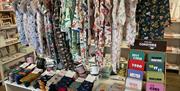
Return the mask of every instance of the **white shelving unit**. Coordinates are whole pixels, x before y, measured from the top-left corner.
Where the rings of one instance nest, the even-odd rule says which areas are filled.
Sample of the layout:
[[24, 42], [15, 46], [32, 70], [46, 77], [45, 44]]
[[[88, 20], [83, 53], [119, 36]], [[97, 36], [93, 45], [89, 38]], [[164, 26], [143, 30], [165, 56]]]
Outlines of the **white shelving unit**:
[[32, 54], [35, 55], [34, 50], [31, 48], [29, 48], [27, 52], [16, 53], [16, 54], [6, 57], [0, 58], [0, 69], [1, 79], [2, 81], [6, 80], [6, 77], [4, 73], [5, 69], [4, 67], [8, 67], [19, 62], [25, 61], [25, 57], [28, 55]]
[[21, 85], [14, 83], [16, 82], [11, 82], [7, 80], [3, 83], [5, 83], [5, 87], [6, 91], [16, 91], [14, 90], [19, 91], [40, 91], [40, 89], [34, 89], [32, 86], [26, 87], [24, 85], [20, 84]]

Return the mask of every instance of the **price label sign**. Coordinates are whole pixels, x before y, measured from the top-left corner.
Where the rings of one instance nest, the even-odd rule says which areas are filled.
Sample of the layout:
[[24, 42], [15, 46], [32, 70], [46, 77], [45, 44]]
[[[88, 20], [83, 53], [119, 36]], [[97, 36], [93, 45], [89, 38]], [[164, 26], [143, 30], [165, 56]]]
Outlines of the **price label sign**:
[[135, 41], [134, 46], [131, 46], [131, 49], [137, 49], [144, 50], [159, 51], [165, 52], [166, 51], [167, 43], [166, 41], [162, 41], [152, 40], [146, 40], [138, 39], [136, 40]]

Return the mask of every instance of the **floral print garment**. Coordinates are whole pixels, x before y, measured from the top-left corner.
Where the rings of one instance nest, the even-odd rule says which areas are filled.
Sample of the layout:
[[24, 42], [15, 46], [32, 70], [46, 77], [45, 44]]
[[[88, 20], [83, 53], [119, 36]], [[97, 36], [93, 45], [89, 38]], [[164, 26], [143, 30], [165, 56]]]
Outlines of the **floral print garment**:
[[20, 36], [19, 35], [19, 40], [23, 45], [27, 45], [28, 43], [24, 29], [23, 17], [23, 13], [19, 10], [20, 8], [20, 4], [21, 0], [15, 0], [13, 4], [15, 11], [16, 17], [17, 29]]
[[45, 4], [45, 8], [44, 12], [45, 16], [45, 22], [44, 20], [45, 24], [45, 30], [47, 43], [50, 57], [53, 59], [57, 59], [57, 55], [56, 50], [54, 38], [53, 24], [52, 17], [52, 4], [51, 0], [47, 0], [43, 3]]
[[125, 31], [126, 29], [126, 40], [128, 45], [133, 45], [135, 41], [136, 35], [136, 20], [135, 22], [136, 16], [135, 17], [136, 13], [136, 8], [138, 1], [139, 0], [125, 0], [125, 4], [126, 16]]
[[139, 38], [142, 39], [153, 39], [151, 40], [157, 39], [155, 40], [159, 39], [163, 39], [164, 35], [164, 28], [168, 26], [170, 23], [170, 17], [169, 4], [169, 0], [140, 0], [138, 3], [136, 13], [136, 22], [138, 23], [139, 27]]
[[97, 60], [99, 65], [102, 67], [103, 65], [103, 59], [104, 45], [104, 32], [103, 28], [104, 26], [103, 21], [104, 23], [104, 17], [103, 10], [105, 10], [103, 4], [104, 6], [104, 1], [102, 0], [94, 0], [95, 9], [94, 18], [95, 18], [93, 30], [95, 31], [95, 43], [96, 47], [95, 45], [96, 49], [96, 60]]
[[117, 73], [116, 68], [119, 63], [118, 63], [120, 59], [120, 54], [121, 50], [120, 45], [122, 41], [123, 33], [122, 35], [123, 31], [123, 28], [125, 23], [126, 17], [125, 8], [125, 4], [124, 0], [113, 0], [113, 7], [112, 16], [113, 20], [112, 29], [112, 62], [113, 72]]

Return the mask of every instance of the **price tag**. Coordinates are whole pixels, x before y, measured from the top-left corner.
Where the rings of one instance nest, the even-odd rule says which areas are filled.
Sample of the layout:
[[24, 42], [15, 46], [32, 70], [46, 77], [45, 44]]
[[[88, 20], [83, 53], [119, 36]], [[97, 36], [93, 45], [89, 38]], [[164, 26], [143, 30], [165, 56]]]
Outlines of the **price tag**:
[[76, 73], [74, 71], [70, 71], [70, 70], [66, 72], [65, 76], [68, 77], [73, 78], [74, 77]]
[[88, 75], [86, 79], [84, 80], [91, 82], [92, 83], [96, 80], [96, 76]]

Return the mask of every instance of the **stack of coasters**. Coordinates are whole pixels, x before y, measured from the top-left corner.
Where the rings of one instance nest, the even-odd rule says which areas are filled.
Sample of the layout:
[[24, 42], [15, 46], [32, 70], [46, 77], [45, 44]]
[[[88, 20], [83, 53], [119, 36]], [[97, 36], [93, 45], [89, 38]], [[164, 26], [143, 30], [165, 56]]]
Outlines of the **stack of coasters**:
[[144, 71], [145, 61], [144, 63], [145, 58], [145, 55], [143, 51], [141, 51], [131, 50], [129, 55], [128, 70], [128, 76], [126, 80], [126, 86], [125, 90], [127, 91], [131, 90], [140, 91], [142, 90], [143, 81]]
[[146, 65], [147, 69], [146, 67], [147, 73], [147, 79], [146, 77], [147, 81], [146, 86], [146, 91], [165, 91], [164, 81], [165, 77], [164, 79], [165, 65], [165, 54], [163, 53], [149, 53], [148, 56], [148, 61]]

